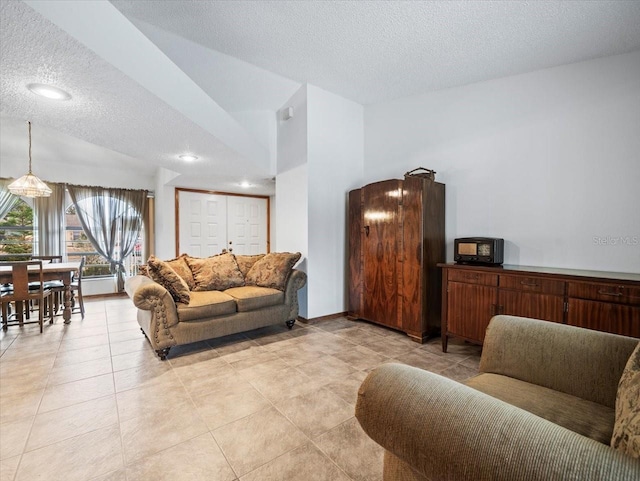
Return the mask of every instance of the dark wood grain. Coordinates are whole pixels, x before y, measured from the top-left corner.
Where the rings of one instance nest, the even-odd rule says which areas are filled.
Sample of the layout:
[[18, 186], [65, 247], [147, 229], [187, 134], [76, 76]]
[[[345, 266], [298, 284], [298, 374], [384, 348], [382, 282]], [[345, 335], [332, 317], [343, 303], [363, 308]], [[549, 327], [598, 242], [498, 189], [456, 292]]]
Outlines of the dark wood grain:
[[581, 299], [569, 298], [568, 304], [567, 323], [570, 325], [634, 337], [640, 337], [640, 307]]
[[447, 288], [447, 334], [461, 337], [472, 341], [481, 343], [484, 339], [486, 329], [492, 316], [496, 314], [497, 304], [497, 287], [454, 282], [449, 282]]
[[502, 314], [533, 318], [562, 323], [564, 316], [564, 297], [553, 295], [523, 292], [514, 290], [508, 290], [500, 289], [497, 312]]
[[569, 282], [568, 287], [568, 293], [569, 297], [601, 301], [640, 306], [640, 286], [631, 286], [613, 282], [603, 283]]
[[400, 235], [398, 210], [400, 198], [391, 193], [401, 190], [401, 181], [395, 180], [390, 180], [367, 185], [363, 189], [363, 224], [364, 232], [362, 244], [363, 254], [363, 318], [376, 321], [395, 328], [401, 328], [401, 320], [398, 315], [398, 270], [397, 266], [399, 251], [399, 239]]
[[362, 279], [362, 195], [361, 189], [357, 189], [350, 192], [348, 196], [348, 257], [349, 261], [348, 284], [348, 315], [360, 318], [363, 314], [363, 307], [362, 296], [363, 292]]

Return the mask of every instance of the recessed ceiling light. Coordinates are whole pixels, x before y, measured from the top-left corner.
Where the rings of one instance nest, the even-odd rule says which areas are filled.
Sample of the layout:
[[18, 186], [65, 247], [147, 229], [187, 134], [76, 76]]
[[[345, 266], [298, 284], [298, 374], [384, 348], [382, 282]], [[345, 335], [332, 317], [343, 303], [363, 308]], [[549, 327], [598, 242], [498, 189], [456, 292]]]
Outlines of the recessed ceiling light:
[[184, 155], [180, 155], [179, 158], [185, 161], [189, 162], [197, 160], [198, 158], [197, 156], [190, 154], [182, 154]]
[[27, 88], [34, 93], [38, 95], [49, 99], [58, 100], [69, 100], [71, 97], [71, 95], [65, 91], [53, 86], [43, 84], [33, 83], [27, 85]]
[[252, 186], [248, 181], [244, 181], [240, 183], [240, 187], [244, 188], [248, 188]]

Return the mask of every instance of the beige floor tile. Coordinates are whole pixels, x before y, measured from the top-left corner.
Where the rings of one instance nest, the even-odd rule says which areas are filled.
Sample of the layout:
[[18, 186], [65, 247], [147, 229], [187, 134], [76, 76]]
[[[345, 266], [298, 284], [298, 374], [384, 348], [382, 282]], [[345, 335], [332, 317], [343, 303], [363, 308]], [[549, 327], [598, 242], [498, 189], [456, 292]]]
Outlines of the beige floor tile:
[[61, 366], [52, 370], [49, 376], [47, 384], [51, 386], [70, 382], [110, 373], [112, 372], [112, 364], [110, 358], [106, 357], [86, 362]]
[[421, 349], [416, 349], [393, 359], [402, 363], [416, 367], [433, 372], [439, 373], [453, 366], [456, 362]]
[[275, 459], [240, 478], [240, 481], [296, 481], [300, 480], [309, 481], [350, 481], [349, 477], [343, 472], [327, 457], [312, 444], [308, 443]]
[[208, 428], [202, 419], [191, 401], [179, 403], [170, 400], [163, 411], [148, 412], [140, 416], [129, 419], [120, 423], [125, 461], [128, 466], [146, 457], [207, 432]]
[[10, 371], [0, 376], [0, 394], [5, 395], [14, 394], [42, 389], [46, 386], [48, 377], [47, 370], [49, 369], [35, 368], [30, 371], [28, 364], [15, 371]]
[[42, 413], [113, 394], [115, 393], [112, 373], [98, 376], [49, 387], [45, 390], [38, 413]]
[[230, 361], [228, 356], [224, 358], [235, 370], [241, 370], [249, 368], [253, 366], [269, 362], [274, 361], [284, 367], [287, 365], [274, 353], [263, 349], [265, 348], [259, 347], [260, 351], [254, 353], [248, 357], [234, 361]]
[[194, 403], [198, 411], [211, 431], [219, 427], [242, 418], [271, 406], [271, 403], [249, 384], [244, 382], [238, 382], [233, 389], [213, 391], [207, 394], [194, 398]]
[[114, 372], [132, 368], [143, 365], [148, 365], [159, 360], [154, 352], [150, 349], [148, 350], [144, 350], [136, 351], [119, 355], [115, 355], [111, 357], [112, 365]]
[[306, 349], [302, 346], [292, 345], [284, 349], [276, 351], [277, 355], [288, 365], [293, 367], [310, 362], [315, 362], [323, 356], [327, 353], [319, 349]]
[[13, 481], [18, 468], [21, 456], [16, 456], [9, 458], [0, 460], [0, 481]]
[[177, 346], [172, 348], [168, 360], [171, 365], [177, 368], [198, 364], [202, 362], [206, 362], [220, 356], [206, 341], [201, 343], [194, 343], [187, 346]]
[[147, 364], [124, 370], [118, 371], [113, 374], [114, 378], [116, 392], [120, 392], [133, 388], [165, 383], [169, 380], [177, 376], [169, 364], [165, 362], [152, 362]]
[[325, 385], [325, 388], [328, 389], [353, 406], [356, 404], [358, 392], [360, 386], [368, 374], [364, 372], [358, 371], [343, 379], [333, 381]]
[[97, 346], [69, 351], [59, 352], [55, 360], [54, 367], [55, 368], [65, 365], [75, 364], [102, 358], [109, 358], [111, 354], [109, 345], [101, 345]]
[[478, 374], [478, 370], [466, 366], [460, 363], [458, 363], [451, 367], [442, 371], [441, 375], [456, 381], [463, 382], [468, 379]]
[[348, 376], [356, 371], [355, 368], [331, 355], [327, 355], [318, 359], [316, 362], [306, 363], [299, 366], [297, 368], [308, 376], [313, 379], [324, 381], [326, 383]]
[[471, 356], [460, 362], [461, 366], [462, 365], [470, 368], [477, 372], [478, 370], [479, 372], [480, 360], [480, 356], [478, 355], [476, 356]]
[[247, 473], [306, 442], [308, 438], [296, 427], [274, 408], [268, 408], [214, 430], [213, 433], [215, 438], [235, 472], [240, 476]]
[[90, 326], [79, 323], [72, 323], [67, 325], [64, 333], [63, 340], [66, 341], [73, 339], [108, 335], [108, 331], [105, 323], [103, 324], [93, 324]]
[[67, 439], [99, 429], [118, 425], [118, 420], [115, 394], [98, 399], [77, 404], [42, 414], [36, 416], [25, 451], [30, 451]]
[[355, 481], [377, 481], [382, 480], [383, 454], [384, 450], [364, 433], [354, 417], [314, 440], [315, 445], [331, 459]]
[[[264, 360], [260, 363], [253, 364], [249, 367], [243, 369], [239, 369], [242, 365], [244, 361], [240, 361], [237, 363], [233, 363], [232, 365], [238, 372], [239, 377], [249, 381], [272, 376], [278, 372], [288, 367], [285, 361], [284, 361], [278, 357], [273, 357], [268, 360]], [[262, 357], [262, 354], [261, 354], [256, 357]]]
[[[36, 415], [44, 392], [44, 388], [31, 391], [7, 393], [0, 391], [0, 423], [2, 423], [27, 417], [32, 417]], [[3, 384], [0, 381], [0, 386]]]
[[300, 371], [296, 368], [287, 368], [277, 372], [272, 375], [250, 381], [253, 386], [257, 389], [269, 400], [273, 403], [278, 403], [290, 398], [316, 390], [325, 385], [327, 381], [316, 379], [312, 379]]
[[354, 406], [345, 401], [328, 389], [322, 389], [289, 399], [276, 405], [277, 409], [281, 412], [310, 438], [315, 438], [354, 416]]
[[356, 346], [352, 349], [338, 353], [334, 353], [333, 356], [348, 364], [358, 370], [368, 370], [373, 368], [388, 360], [389, 357], [378, 353], [364, 346]]
[[242, 341], [222, 345], [214, 348], [221, 358], [230, 363], [248, 359], [258, 354], [265, 353], [269, 353], [269, 351], [255, 342], [254, 340], [247, 339]]
[[0, 424], [0, 460], [5, 459], [22, 454], [29, 435], [34, 418], [32, 417], [28, 417], [12, 421], [10, 421]]
[[110, 344], [111, 352], [112, 355], [118, 355], [141, 350], [150, 349], [150, 345], [142, 334], [139, 339], [137, 339], [119, 342], [114, 342]]
[[[220, 449], [210, 433], [206, 433], [143, 459], [127, 468], [127, 481], [231, 481], [236, 479], [235, 474], [226, 460]], [[167, 462], [168, 458], [172, 462]]]
[[82, 481], [121, 469], [123, 465], [122, 451], [119, 431], [117, 427], [110, 427], [85, 434], [26, 453], [22, 457], [15, 481], [33, 481], [39, 479], [45, 479], [49, 481]]
[[109, 344], [109, 338], [108, 334], [102, 334], [86, 337], [81, 337], [63, 340], [60, 345], [60, 351], [68, 351], [78, 349], [82, 349], [96, 346], [105, 345]]
[[216, 357], [196, 364], [187, 365], [174, 369], [177, 375], [183, 383], [186, 389], [194, 395], [201, 394], [209, 390], [208, 384], [216, 382], [215, 378], [230, 374], [237, 373], [224, 359]]
[[123, 330], [119, 331], [109, 331], [109, 342], [113, 343], [118, 342], [133, 340], [139, 340], [140, 338], [144, 338], [144, 334], [141, 332], [139, 327], [136, 322], [136, 325], [132, 325], [130, 329]]
[[92, 478], [88, 481], [127, 481], [126, 473], [126, 469], [123, 468], [97, 477], [96, 478]]
[[413, 350], [418, 346], [416, 342], [408, 340], [403, 340], [393, 337], [395, 338], [386, 338], [370, 343], [365, 344], [366, 347], [380, 354], [390, 357], [396, 357], [407, 353]]
[[191, 398], [186, 391], [177, 377], [173, 377], [164, 380], [164, 382], [144, 387], [141, 387], [117, 393], [116, 397], [120, 422], [136, 417], [153, 413], [161, 413], [169, 407], [173, 405], [190, 402]]
[[343, 329], [336, 332], [337, 336], [341, 337], [357, 344], [365, 345], [369, 343], [382, 341], [386, 337], [373, 331], [359, 327], [351, 327], [353, 328]]
[[138, 323], [134, 319], [133, 321], [128, 320], [120, 322], [115, 322], [107, 323], [108, 333], [116, 333], [122, 331], [126, 331], [137, 328], [140, 335], [144, 337], [144, 334], [140, 331]]

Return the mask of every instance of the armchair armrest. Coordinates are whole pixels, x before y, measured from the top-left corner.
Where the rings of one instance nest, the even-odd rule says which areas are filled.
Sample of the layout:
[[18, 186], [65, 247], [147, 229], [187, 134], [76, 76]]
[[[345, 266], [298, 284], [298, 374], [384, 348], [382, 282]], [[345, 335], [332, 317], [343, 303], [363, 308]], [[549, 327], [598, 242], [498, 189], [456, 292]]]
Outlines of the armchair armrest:
[[[385, 456], [385, 463], [397, 457], [426, 479], [493, 481], [531, 480], [550, 481], [582, 480], [640, 479], [640, 461], [618, 452], [605, 445], [577, 434], [534, 415], [451, 380], [423, 370], [399, 364], [385, 364], [372, 371], [360, 387], [356, 409], [356, 417], [367, 434], [394, 456]], [[385, 469], [394, 467], [385, 465]]]
[[298, 300], [298, 290], [302, 288], [306, 283], [307, 277], [306, 273], [300, 270], [293, 269], [287, 281], [285, 289], [285, 304], [291, 308], [287, 319], [295, 320], [297, 318], [299, 309]]
[[545, 321], [506, 315], [500, 315], [492, 318], [486, 333], [479, 371], [504, 375], [569, 394], [610, 407], [614, 409], [618, 383], [626, 363], [638, 342], [637, 339]]
[[135, 306], [142, 310], [149, 311], [151, 314], [152, 332], [156, 332], [161, 328], [165, 330], [178, 324], [179, 320], [175, 303], [170, 293], [162, 286], [146, 276], [136, 275], [126, 280], [125, 285], [125, 289]]

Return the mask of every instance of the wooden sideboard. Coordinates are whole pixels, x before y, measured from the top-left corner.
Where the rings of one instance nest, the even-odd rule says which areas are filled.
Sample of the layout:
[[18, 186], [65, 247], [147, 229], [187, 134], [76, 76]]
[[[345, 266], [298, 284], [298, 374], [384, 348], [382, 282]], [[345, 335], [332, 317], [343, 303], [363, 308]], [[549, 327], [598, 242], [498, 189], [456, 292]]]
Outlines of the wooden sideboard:
[[459, 337], [474, 343], [482, 344], [486, 329], [492, 316], [502, 314], [534, 318], [640, 338], [640, 275], [634, 274], [506, 265], [499, 267], [490, 267], [454, 264], [438, 264], [442, 269], [442, 342], [443, 352], [447, 350], [448, 337]]

